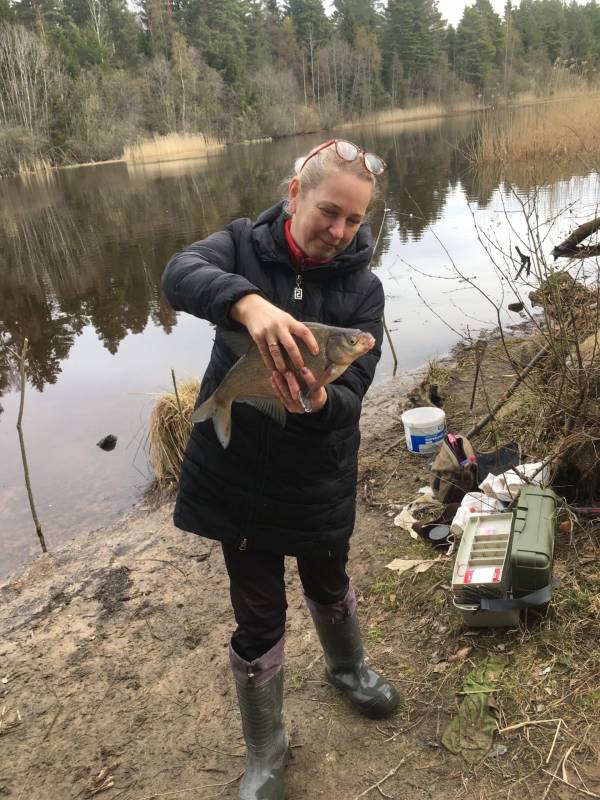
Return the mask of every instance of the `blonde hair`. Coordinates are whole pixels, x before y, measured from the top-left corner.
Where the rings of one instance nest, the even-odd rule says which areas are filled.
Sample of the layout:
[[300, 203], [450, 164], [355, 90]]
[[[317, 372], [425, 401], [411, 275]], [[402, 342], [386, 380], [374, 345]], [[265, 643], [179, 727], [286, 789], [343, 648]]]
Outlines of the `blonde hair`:
[[358, 157], [353, 161], [347, 161], [336, 154], [334, 142], [330, 145], [311, 156], [314, 149], [304, 156], [297, 158], [294, 163], [294, 173], [286, 182], [287, 188], [293, 177], [297, 177], [299, 193], [303, 193], [309, 190], [314, 189], [329, 175], [336, 172], [342, 172], [351, 174], [361, 180], [369, 182], [374, 190], [376, 186], [375, 176], [368, 172], [363, 163], [362, 158]]

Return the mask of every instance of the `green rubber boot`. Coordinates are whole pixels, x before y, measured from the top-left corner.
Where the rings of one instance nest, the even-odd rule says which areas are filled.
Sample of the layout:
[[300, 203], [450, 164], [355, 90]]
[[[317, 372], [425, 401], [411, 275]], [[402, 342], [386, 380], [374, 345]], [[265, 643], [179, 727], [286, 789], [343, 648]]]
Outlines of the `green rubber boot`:
[[241, 779], [239, 800], [284, 800], [284, 769], [289, 755], [289, 742], [285, 731], [282, 712], [283, 694], [283, 637], [270, 651], [252, 662], [245, 661], [230, 647], [230, 661], [235, 680], [244, 736], [247, 748], [245, 773]]
[[319, 604], [305, 596], [324, 652], [327, 678], [333, 685], [342, 690], [357, 709], [367, 717], [375, 719], [387, 716], [398, 707], [400, 698], [394, 686], [365, 663], [364, 654], [356, 609], [356, 601], [353, 589], [350, 585], [346, 598], [338, 603], [331, 605]]

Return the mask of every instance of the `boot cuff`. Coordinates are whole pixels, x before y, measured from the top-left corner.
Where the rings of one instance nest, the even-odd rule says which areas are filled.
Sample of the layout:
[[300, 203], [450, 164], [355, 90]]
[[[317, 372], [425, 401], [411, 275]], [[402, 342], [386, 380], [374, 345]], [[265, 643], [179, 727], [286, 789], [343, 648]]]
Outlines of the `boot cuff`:
[[333, 604], [326, 605], [318, 603], [310, 598], [305, 594], [305, 599], [308, 607], [315, 621], [323, 623], [336, 624], [343, 623], [355, 613], [357, 605], [355, 593], [352, 584], [350, 583], [345, 597], [341, 600]]
[[284, 653], [284, 635], [280, 640], [267, 652], [251, 662], [245, 660], [235, 652], [231, 644], [229, 646], [229, 654], [231, 669], [237, 682], [244, 685], [251, 683], [256, 686], [260, 686], [270, 680], [280, 669], [283, 663]]

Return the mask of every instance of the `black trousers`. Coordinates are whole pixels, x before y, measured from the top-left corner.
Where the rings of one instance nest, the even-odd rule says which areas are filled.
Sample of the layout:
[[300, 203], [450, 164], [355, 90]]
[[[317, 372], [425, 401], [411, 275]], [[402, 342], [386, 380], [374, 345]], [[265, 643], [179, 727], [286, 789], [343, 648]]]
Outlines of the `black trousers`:
[[[284, 635], [287, 605], [284, 577], [284, 556], [264, 551], [241, 550], [223, 543], [222, 547], [230, 582], [230, 595], [237, 626], [232, 638], [232, 647], [245, 661], [252, 661], [267, 652]], [[349, 588], [349, 578], [346, 572], [347, 553], [334, 558], [318, 559], [298, 557], [297, 562], [304, 593], [315, 602], [327, 605], [343, 600]]]

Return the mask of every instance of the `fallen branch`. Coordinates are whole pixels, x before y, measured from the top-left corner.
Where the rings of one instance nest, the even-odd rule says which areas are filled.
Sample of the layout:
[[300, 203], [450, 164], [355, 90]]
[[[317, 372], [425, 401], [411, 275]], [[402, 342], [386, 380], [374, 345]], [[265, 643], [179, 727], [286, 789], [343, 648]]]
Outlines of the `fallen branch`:
[[581, 225], [577, 228], [561, 243], [553, 248], [552, 253], [554, 259], [561, 257], [572, 257], [581, 258], [600, 253], [600, 245], [591, 247], [580, 248], [578, 245], [593, 233], [600, 229], [600, 216], [590, 221]]

